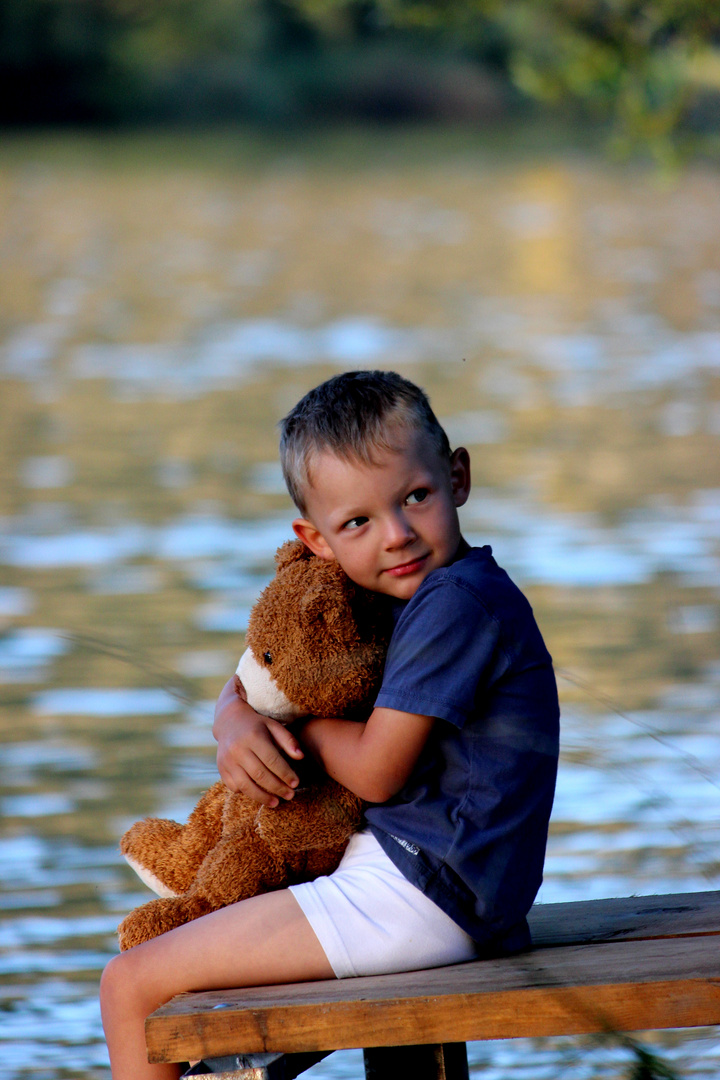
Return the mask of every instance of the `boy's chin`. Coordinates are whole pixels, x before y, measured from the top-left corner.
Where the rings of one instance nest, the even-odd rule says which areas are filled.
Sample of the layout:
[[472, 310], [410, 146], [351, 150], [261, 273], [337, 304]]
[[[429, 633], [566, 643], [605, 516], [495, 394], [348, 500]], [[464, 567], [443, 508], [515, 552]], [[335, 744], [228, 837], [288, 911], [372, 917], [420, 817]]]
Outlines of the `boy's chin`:
[[404, 600], [410, 600], [422, 583], [426, 575], [413, 575], [412, 578], [391, 579], [384, 583], [383, 593], [395, 599]]

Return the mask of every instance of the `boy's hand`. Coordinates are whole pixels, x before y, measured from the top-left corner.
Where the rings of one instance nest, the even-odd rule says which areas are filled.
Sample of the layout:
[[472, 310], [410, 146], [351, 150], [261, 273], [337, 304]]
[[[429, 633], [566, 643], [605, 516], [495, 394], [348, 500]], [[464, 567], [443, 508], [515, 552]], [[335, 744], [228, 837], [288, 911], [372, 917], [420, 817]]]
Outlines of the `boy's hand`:
[[227, 682], [216, 703], [213, 733], [218, 743], [217, 760], [218, 770], [223, 781], [230, 790], [243, 793], [258, 803], [273, 807], [278, 806], [280, 798], [291, 799], [299, 780], [283, 754], [300, 760], [304, 755], [292, 733], [280, 722], [258, 714], [236, 693], [234, 677]]

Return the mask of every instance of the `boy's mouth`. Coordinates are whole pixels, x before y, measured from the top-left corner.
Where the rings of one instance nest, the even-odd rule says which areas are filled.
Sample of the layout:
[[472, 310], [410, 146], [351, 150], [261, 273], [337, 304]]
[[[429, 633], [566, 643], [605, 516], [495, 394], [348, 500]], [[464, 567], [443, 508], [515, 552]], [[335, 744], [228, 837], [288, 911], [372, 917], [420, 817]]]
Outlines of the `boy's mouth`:
[[391, 568], [386, 571], [390, 576], [396, 577], [400, 577], [415, 573], [422, 568], [429, 557], [429, 554], [427, 554], [408, 562]]

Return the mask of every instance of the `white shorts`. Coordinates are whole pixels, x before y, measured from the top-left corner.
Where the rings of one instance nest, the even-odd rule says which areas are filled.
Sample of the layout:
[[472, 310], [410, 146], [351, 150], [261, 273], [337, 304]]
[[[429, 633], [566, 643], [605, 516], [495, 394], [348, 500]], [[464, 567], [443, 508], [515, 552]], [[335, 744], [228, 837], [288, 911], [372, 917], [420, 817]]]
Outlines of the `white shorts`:
[[432, 901], [402, 875], [385, 853], [371, 832], [365, 831], [352, 836], [339, 866], [332, 874], [290, 888], [317, 937], [337, 978], [383, 974], [445, 965], [473, 959], [477, 949], [472, 938]]

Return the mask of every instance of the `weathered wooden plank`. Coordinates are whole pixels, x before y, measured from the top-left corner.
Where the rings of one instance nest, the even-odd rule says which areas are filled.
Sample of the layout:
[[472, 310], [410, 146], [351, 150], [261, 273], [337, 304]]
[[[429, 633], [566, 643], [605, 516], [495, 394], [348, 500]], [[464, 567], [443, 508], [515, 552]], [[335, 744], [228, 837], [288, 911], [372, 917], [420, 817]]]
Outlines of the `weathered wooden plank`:
[[237, 1052], [292, 1051], [455, 1042], [471, 1040], [720, 1024], [720, 952], [701, 936], [541, 949], [519, 956], [397, 975], [183, 995], [162, 1007], [147, 1020], [146, 1033], [151, 1062], [186, 1060]]
[[720, 934], [720, 891], [607, 899], [559, 904], [535, 905], [530, 914], [529, 920], [535, 946], [554, 946], [574, 944]]

